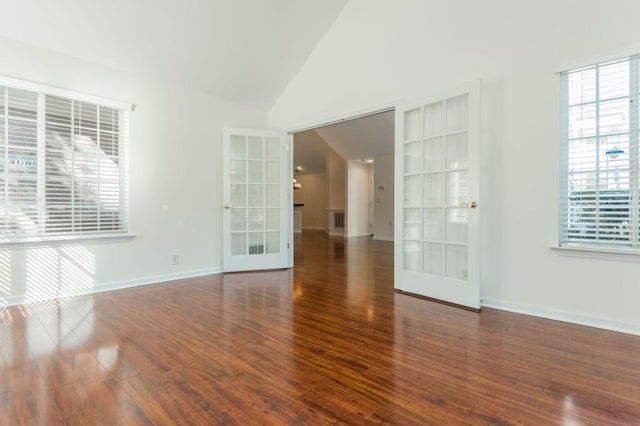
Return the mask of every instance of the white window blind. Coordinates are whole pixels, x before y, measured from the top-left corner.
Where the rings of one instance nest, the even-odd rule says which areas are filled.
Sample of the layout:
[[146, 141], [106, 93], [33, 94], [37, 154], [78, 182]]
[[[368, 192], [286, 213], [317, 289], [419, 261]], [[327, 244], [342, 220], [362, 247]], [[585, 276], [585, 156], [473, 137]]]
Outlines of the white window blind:
[[561, 73], [561, 104], [562, 122], [560, 213], [561, 217], [560, 246], [594, 246], [624, 249], [639, 249], [639, 158], [639, 56], [626, 58]]
[[100, 234], [127, 233], [128, 202], [127, 171], [128, 110], [36, 91], [0, 86], [0, 236], [3, 241], [33, 240], [38, 238]]

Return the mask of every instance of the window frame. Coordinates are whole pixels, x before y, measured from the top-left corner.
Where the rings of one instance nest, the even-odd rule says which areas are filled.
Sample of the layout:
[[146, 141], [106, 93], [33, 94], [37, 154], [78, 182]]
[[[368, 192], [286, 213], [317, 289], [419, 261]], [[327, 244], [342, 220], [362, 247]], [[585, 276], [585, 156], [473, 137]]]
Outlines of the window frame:
[[74, 244], [123, 242], [131, 240], [133, 236], [130, 232], [129, 209], [130, 204], [129, 193], [129, 152], [131, 112], [135, 110], [135, 104], [87, 94], [74, 91], [4, 76], [0, 76], [0, 87], [4, 87], [26, 91], [36, 94], [38, 105], [36, 113], [37, 131], [37, 139], [36, 143], [38, 163], [37, 169], [38, 198], [36, 207], [39, 211], [38, 218], [44, 217], [42, 213], [46, 207], [46, 198], [42, 196], [40, 187], [44, 185], [47, 179], [45, 170], [44, 155], [47, 145], [47, 138], [45, 134], [45, 97], [50, 96], [66, 99], [73, 102], [77, 101], [118, 110], [120, 111], [119, 142], [119, 177], [118, 182], [121, 193], [120, 221], [122, 225], [119, 229], [111, 231], [72, 231], [61, 233], [47, 234], [45, 228], [46, 219], [41, 223], [37, 223], [37, 234], [9, 236], [0, 234], [0, 249], [40, 246], [54, 246]]
[[[588, 257], [634, 261], [638, 260], [640, 253], [640, 106], [640, 54], [627, 54], [617, 59], [601, 60], [591, 64], [568, 68], [559, 71], [560, 83], [560, 156], [558, 246], [554, 247], [569, 256]], [[596, 165], [594, 170], [596, 182], [600, 182], [601, 174], [612, 173], [609, 169], [601, 168], [598, 160], [600, 141], [609, 135], [600, 135], [599, 123], [601, 104], [609, 99], [601, 100], [599, 96], [599, 68], [626, 61], [629, 63], [629, 110], [628, 132], [629, 152], [628, 173], [629, 177], [628, 194], [628, 208], [629, 214], [627, 238], [615, 244], [615, 239], [599, 239], [597, 231], [594, 238], [577, 238], [571, 239], [569, 235], [571, 197], [570, 182], [570, 123], [569, 110], [572, 105], [570, 101], [569, 74], [591, 69], [595, 69], [595, 99], [593, 103], [596, 109], [596, 131], [593, 137], [596, 142]], [[596, 201], [595, 207], [599, 210], [608, 204], [600, 202], [600, 188], [597, 184], [594, 190]], [[597, 229], [601, 226], [599, 212], [595, 221]]]

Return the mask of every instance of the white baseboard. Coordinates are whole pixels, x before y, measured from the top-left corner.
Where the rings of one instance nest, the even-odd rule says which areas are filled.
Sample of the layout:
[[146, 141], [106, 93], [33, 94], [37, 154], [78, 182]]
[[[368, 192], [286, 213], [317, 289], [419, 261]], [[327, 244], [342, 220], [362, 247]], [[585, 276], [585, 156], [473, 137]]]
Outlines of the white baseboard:
[[[598, 328], [640, 336], [640, 327], [636, 324], [614, 321], [598, 317], [588, 316], [562, 311], [547, 309], [489, 298], [482, 298], [482, 307], [492, 308], [522, 314]], [[189, 271], [145, 277], [108, 283], [99, 284], [83, 294], [98, 293], [166, 282], [209, 275], [222, 273], [222, 267], [215, 267]], [[0, 297], [0, 308], [25, 304], [25, 295], [13, 295], [15, 296]], [[345, 236], [341, 234], [329, 234], [333, 236]]]
[[386, 241], [394, 242], [392, 241], [394, 241], [393, 237], [389, 238], [381, 237], [377, 237], [374, 233], [373, 240]]
[[307, 227], [303, 227], [302, 230], [322, 231], [326, 231], [326, 229], [325, 227], [309, 226]]
[[[76, 296], [99, 293], [130, 288], [161, 283], [177, 280], [222, 273], [222, 267], [210, 268], [159, 275], [99, 284], [89, 289], [84, 289]], [[20, 305], [27, 303], [25, 295], [16, 295], [18, 296], [0, 297], [0, 308], [5, 307]], [[32, 301], [37, 303], [37, 300]]]
[[222, 267], [216, 267], [182, 272], [170, 274], [159, 275], [129, 280], [118, 281], [110, 283], [100, 284], [93, 288], [93, 292], [98, 293], [141, 286], [154, 284], [189, 278], [191, 278], [208, 275], [222, 273]]
[[328, 232], [328, 235], [331, 236], [341, 237], [345, 237], [345, 236], [343, 232]]
[[583, 315], [568, 312], [546, 309], [488, 298], [482, 298], [482, 307], [492, 308], [522, 314], [554, 320], [582, 325], [640, 336], [640, 325], [634, 324], [608, 320], [603, 318]]

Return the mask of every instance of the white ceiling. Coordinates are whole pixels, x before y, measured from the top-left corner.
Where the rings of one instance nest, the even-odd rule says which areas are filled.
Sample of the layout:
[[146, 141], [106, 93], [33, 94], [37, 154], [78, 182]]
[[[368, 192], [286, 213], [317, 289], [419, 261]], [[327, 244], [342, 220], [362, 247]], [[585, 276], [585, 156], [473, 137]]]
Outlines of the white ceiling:
[[345, 6], [347, 0], [114, 0], [107, 1], [78, 0], [1, 0], [0, 35], [54, 51], [105, 65], [112, 69], [145, 77], [159, 78], [243, 104], [267, 109], [273, 104]]
[[322, 173], [325, 169], [327, 144], [346, 160], [361, 160], [372, 159], [378, 156], [394, 154], [394, 111], [387, 112], [371, 115], [301, 132], [294, 135], [294, 167], [300, 166], [304, 168], [303, 173]]
[[302, 174], [308, 174], [323, 173], [326, 167], [327, 147], [327, 143], [318, 134], [314, 129], [294, 134], [294, 169], [299, 166], [303, 167]]

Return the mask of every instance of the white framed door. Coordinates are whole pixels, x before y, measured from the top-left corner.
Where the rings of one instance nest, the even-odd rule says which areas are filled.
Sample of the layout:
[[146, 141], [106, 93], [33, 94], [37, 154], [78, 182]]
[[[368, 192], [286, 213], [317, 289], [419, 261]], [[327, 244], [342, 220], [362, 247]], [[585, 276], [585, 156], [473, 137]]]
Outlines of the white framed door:
[[395, 254], [394, 281], [396, 289], [476, 309], [480, 309], [479, 204], [480, 98], [480, 82], [476, 82], [396, 107], [395, 162]]
[[245, 129], [223, 129], [223, 239], [223, 268], [226, 272], [285, 268], [290, 266], [290, 238], [291, 230], [290, 217], [292, 208], [291, 195], [291, 169], [289, 147], [289, 139], [286, 133], [273, 131]]

